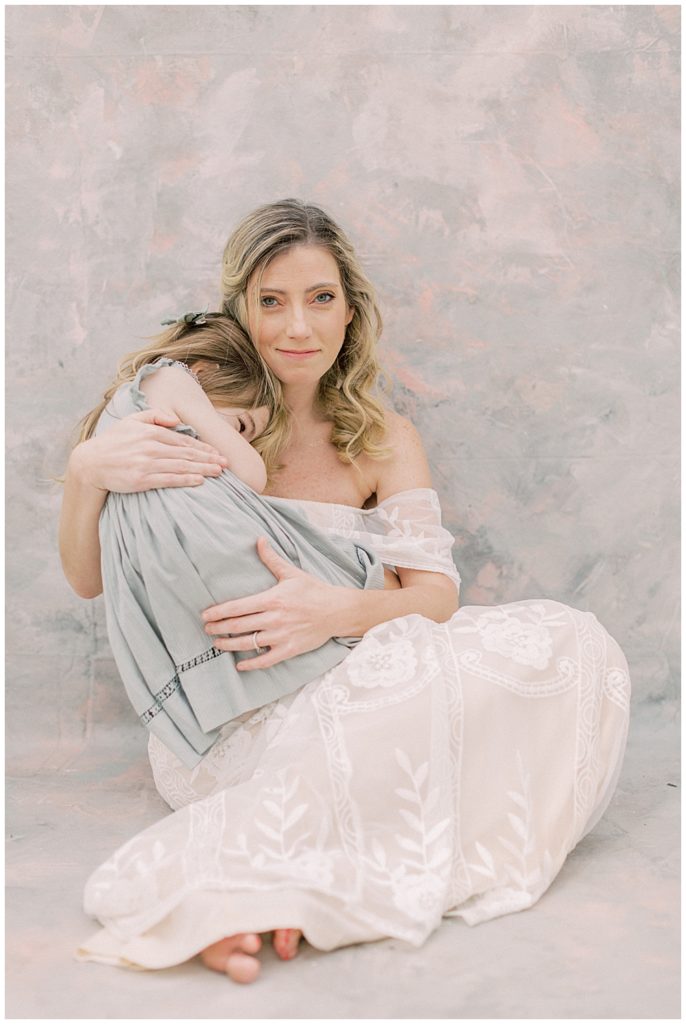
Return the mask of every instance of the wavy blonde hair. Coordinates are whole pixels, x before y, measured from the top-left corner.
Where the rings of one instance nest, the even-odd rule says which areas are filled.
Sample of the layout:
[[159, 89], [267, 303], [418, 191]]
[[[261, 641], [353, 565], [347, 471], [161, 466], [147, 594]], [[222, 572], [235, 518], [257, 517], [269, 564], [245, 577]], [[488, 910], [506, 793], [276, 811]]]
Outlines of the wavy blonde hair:
[[[351, 243], [345, 234], [322, 209], [295, 199], [287, 199], [261, 206], [243, 219], [229, 239], [224, 250], [221, 285], [223, 309], [249, 333], [248, 282], [257, 274], [257, 295], [263, 273], [274, 258], [296, 246], [313, 245], [325, 248], [336, 260], [347, 304], [354, 312], [336, 361], [320, 380], [317, 398], [321, 409], [333, 424], [331, 439], [342, 461], [354, 464], [355, 457], [363, 453], [375, 458], [386, 458], [391, 452], [384, 444], [385, 424], [384, 407], [373, 392], [378, 388], [381, 369], [376, 354], [376, 346], [382, 331], [382, 317], [376, 301], [373, 287], [361, 268]], [[272, 419], [262, 439], [264, 460], [276, 465], [291, 435], [291, 420], [284, 402], [281, 383], [271, 369], [263, 364], [275, 397]]]
[[[204, 313], [205, 323], [179, 321], [157, 336], [145, 347], [127, 355], [120, 362], [115, 379], [105, 392], [99, 404], [82, 418], [77, 427], [77, 443], [90, 438], [104, 409], [120, 386], [134, 379], [141, 367], [162, 357], [182, 361], [192, 368], [197, 364], [197, 376], [209, 399], [217, 406], [228, 405], [251, 407], [267, 405], [271, 410], [276, 403], [271, 382], [264, 371], [263, 364], [247, 334], [233, 319], [221, 313]], [[269, 461], [269, 452], [261, 452], [262, 436], [255, 438], [253, 445], [263, 456], [268, 473], [275, 468]]]

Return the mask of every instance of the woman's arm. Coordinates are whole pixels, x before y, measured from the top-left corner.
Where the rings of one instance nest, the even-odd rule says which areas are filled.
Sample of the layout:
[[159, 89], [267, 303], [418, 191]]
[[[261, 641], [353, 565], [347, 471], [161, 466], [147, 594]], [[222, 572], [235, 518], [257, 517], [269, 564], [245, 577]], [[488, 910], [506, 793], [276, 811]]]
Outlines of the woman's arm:
[[184, 368], [177, 366], [163, 366], [141, 381], [141, 387], [149, 403], [157, 407], [168, 408], [184, 422], [194, 428], [202, 440], [211, 445], [227, 459], [228, 468], [255, 491], [262, 492], [266, 485], [267, 475], [264, 463], [260, 455], [216, 410], [198, 382]]
[[200, 485], [207, 476], [218, 476], [228, 460], [208, 444], [169, 429], [179, 424], [179, 417], [159, 410], [151, 409], [127, 416], [100, 435], [79, 444], [72, 451], [67, 466], [59, 528], [59, 547], [63, 570], [68, 582], [79, 596], [91, 599], [103, 592], [100, 569], [99, 518], [109, 490], [127, 493], [166, 487]]
[[[401, 589], [367, 590], [332, 586], [291, 565], [274, 553], [264, 540], [257, 545], [260, 556], [278, 581], [271, 590], [218, 605], [206, 610], [203, 616], [208, 634], [217, 637], [213, 645], [222, 650], [252, 650], [252, 633], [258, 630], [260, 644], [272, 648], [266, 654], [239, 662], [242, 671], [268, 667], [296, 654], [316, 648], [333, 636], [362, 636], [374, 625], [416, 612], [437, 622], [447, 621], [460, 607], [455, 585], [443, 574], [403, 568], [397, 568]], [[405, 489], [431, 487], [430, 471], [419, 435], [410, 421], [391, 413], [387, 440], [394, 453], [389, 460], [379, 463], [380, 470], [377, 482], [377, 496], [379, 502]], [[247, 635], [221, 636], [226, 633]]]
[[[459, 599], [454, 583], [445, 574], [398, 567], [396, 571], [401, 583], [402, 590], [390, 594], [376, 591], [349, 592], [341, 610], [343, 616], [354, 628], [349, 632], [337, 634], [354, 636], [361, 635], [378, 623], [415, 612], [439, 622], [447, 621], [459, 609]], [[394, 413], [387, 413], [388, 427], [387, 442], [393, 453], [390, 459], [380, 463], [376, 489], [377, 501], [381, 502], [403, 490], [432, 487], [431, 474], [421, 437], [411, 421]], [[382, 597], [380, 602], [372, 599]], [[357, 631], [364, 625], [362, 632]]]

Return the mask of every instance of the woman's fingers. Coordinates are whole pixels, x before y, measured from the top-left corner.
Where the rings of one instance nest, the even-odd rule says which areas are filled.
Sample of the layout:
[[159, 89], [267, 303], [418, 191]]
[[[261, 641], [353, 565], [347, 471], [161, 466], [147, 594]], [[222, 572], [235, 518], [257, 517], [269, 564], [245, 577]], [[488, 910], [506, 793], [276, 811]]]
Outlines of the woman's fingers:
[[195, 474], [182, 474], [178, 473], [170, 474], [159, 473], [146, 477], [144, 485], [141, 489], [148, 490], [182, 487], [193, 487], [205, 483], [206, 476]]
[[[246, 616], [265, 611], [269, 607], [273, 605], [269, 591], [264, 591], [256, 594], [236, 599], [212, 606], [203, 611], [202, 616], [203, 623], [214, 623], [223, 627], [219, 632], [233, 632], [237, 633], [246, 631], [239, 622]], [[229, 628], [233, 624], [233, 628]]]
[[[222, 634], [233, 634], [229, 639], [234, 640], [239, 639], [240, 634], [252, 634], [253, 632], [266, 629], [273, 624], [269, 621], [265, 621], [264, 608], [258, 614], [214, 621], [205, 625], [205, 632], [211, 636], [218, 636]], [[244, 649], [238, 647], [224, 649]]]
[[202, 455], [198, 458], [193, 457], [185, 458], [161, 458], [157, 457], [150, 467], [150, 472], [168, 473], [178, 473], [211, 475], [220, 475], [223, 467], [216, 462], [208, 461], [206, 456]]
[[155, 440], [167, 446], [174, 448], [183, 448], [195, 452], [209, 454], [222, 458], [217, 450], [210, 445], [197, 439], [163, 427], [155, 428], [155, 432], [152, 436]]
[[293, 652], [288, 649], [286, 645], [282, 644], [275, 644], [266, 652], [249, 659], [242, 660], [236, 664], [237, 671], [246, 672], [258, 669], [268, 668], [292, 656]]
[[[272, 646], [276, 641], [275, 637], [268, 632], [265, 626], [261, 628], [257, 625], [247, 633], [217, 636], [213, 636], [213, 645], [220, 650], [233, 652], [246, 651], [252, 651], [256, 650], [253, 638], [257, 632], [257, 642], [259, 646], [263, 648]], [[222, 632], [230, 632], [227, 630], [222, 630]]]
[[170, 429], [181, 424], [179, 417], [172, 413], [158, 409], [150, 409], [125, 417], [125, 420], [133, 420], [152, 425], [155, 429], [146, 436], [168, 446], [175, 447], [182, 447], [191, 452], [200, 454], [205, 453], [215, 460], [221, 460], [225, 465], [227, 460], [212, 446], [187, 434]]
[[216, 462], [226, 465], [228, 460], [213, 447], [205, 443], [163, 428], [159, 428], [160, 433], [153, 435], [154, 440], [164, 447], [160, 450], [161, 457], [179, 457], [182, 452], [184, 457]]

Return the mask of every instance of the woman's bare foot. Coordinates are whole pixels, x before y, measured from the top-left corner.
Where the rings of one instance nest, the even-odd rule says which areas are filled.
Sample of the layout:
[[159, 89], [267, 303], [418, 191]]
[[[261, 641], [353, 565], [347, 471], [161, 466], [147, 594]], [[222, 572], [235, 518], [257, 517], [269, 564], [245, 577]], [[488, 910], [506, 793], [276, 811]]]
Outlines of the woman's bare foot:
[[278, 956], [283, 960], [289, 960], [295, 957], [297, 953], [299, 943], [303, 933], [296, 929], [279, 929], [274, 931], [272, 940], [272, 944]]
[[256, 957], [262, 945], [262, 941], [259, 935], [255, 933], [244, 933], [224, 938], [204, 949], [200, 954], [202, 961], [209, 968], [228, 975], [234, 981], [241, 983], [250, 983], [256, 979], [260, 970], [260, 964]]

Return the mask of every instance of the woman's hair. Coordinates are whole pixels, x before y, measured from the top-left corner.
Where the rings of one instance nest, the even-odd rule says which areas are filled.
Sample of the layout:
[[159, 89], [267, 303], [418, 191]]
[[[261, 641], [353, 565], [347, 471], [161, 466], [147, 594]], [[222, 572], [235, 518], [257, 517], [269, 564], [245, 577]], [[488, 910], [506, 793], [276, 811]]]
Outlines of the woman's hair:
[[[271, 383], [264, 371], [263, 364], [248, 336], [234, 320], [222, 313], [203, 313], [178, 321], [154, 338], [146, 347], [125, 356], [120, 362], [115, 379], [105, 392], [102, 401], [79, 422], [76, 444], [92, 436], [101, 414], [110, 400], [121, 385], [132, 380], [142, 366], [163, 357], [181, 361], [191, 367], [200, 361], [212, 364], [197, 366], [197, 375], [208, 398], [217, 405], [228, 404], [249, 407], [267, 405], [273, 409], [274, 399]], [[254, 447], [260, 452], [260, 437], [254, 441]], [[271, 468], [266, 455], [265, 460], [268, 473]]]
[[[354, 312], [336, 361], [319, 382], [318, 404], [333, 423], [331, 439], [343, 460], [351, 463], [360, 452], [381, 459], [390, 453], [383, 443], [385, 430], [384, 407], [373, 393], [378, 383], [380, 368], [376, 355], [376, 345], [382, 330], [382, 318], [376, 302], [373, 287], [360, 267], [351, 243], [345, 234], [323, 210], [295, 199], [287, 199], [262, 206], [243, 219], [229, 239], [224, 250], [222, 274], [222, 299], [224, 311], [239, 322], [249, 334], [248, 281], [257, 272], [257, 295], [263, 274], [274, 257], [300, 245], [314, 245], [324, 247], [336, 260], [347, 304]], [[278, 377], [265, 365], [275, 396], [273, 416], [264, 434], [262, 454], [274, 465], [290, 438], [291, 424]]]

